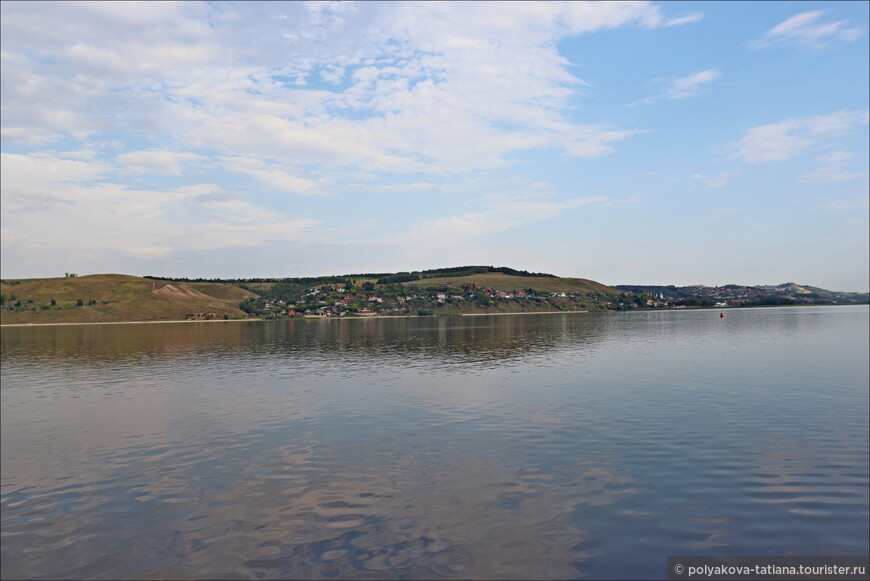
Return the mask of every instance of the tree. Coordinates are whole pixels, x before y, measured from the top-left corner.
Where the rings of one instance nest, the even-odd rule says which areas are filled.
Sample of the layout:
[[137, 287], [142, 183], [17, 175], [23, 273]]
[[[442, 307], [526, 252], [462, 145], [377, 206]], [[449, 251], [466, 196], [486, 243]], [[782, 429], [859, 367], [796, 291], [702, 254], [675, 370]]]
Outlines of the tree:
[[83, 299], [79, 298], [78, 298], [76, 302], [76, 306], [81, 307], [85, 304], [84, 303]]
[[362, 287], [364, 291], [366, 291], [370, 292], [375, 290], [375, 284], [370, 282], [365, 282], [367, 283], [363, 283]]
[[57, 303], [55, 299], [53, 298], [51, 298], [50, 301], [51, 306], [54, 307], [55, 307]]

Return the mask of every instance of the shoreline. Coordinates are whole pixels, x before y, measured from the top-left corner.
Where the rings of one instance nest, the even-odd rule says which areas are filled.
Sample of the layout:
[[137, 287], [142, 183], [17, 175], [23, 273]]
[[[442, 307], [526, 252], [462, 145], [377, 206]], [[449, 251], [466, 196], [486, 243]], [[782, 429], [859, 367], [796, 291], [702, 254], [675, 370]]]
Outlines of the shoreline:
[[[0, 324], [0, 328], [13, 327], [36, 327], [90, 325], [152, 324], [179, 323], [221, 323], [258, 322], [274, 320], [292, 321], [297, 320], [325, 320], [329, 321], [344, 320], [400, 319], [417, 318], [447, 318], [489, 316], [552, 314], [576, 314], [589, 313], [589, 310], [573, 310], [569, 311], [527, 311], [507, 312], [463, 313], [439, 315], [394, 315], [372, 316], [318, 317], [293, 318], [281, 319], [263, 319], [259, 318], [237, 319], [190, 320], [131, 321], [85, 322], [22, 323], [14, 323]], [[634, 312], [656, 312], [690, 310], [728, 310], [752, 308], [785, 308], [816, 306], [832, 307], [841, 306], [868, 306], [867, 302], [854, 304], [818, 304], [796, 305], [756, 305], [740, 307], [701, 307], [658, 309], [639, 309], [618, 311], [623, 313]]]
[[[429, 315], [425, 316], [417, 315], [352, 316], [342, 317], [306, 317], [302, 319], [274, 319], [275, 320], [325, 320], [329, 321], [340, 320], [367, 320], [390, 319], [425, 318], [453, 318], [458, 317], [521, 315], [550, 314], [567, 314], [588, 313], [587, 309], [577, 311], [527, 311], [483, 313], [463, 313], [456, 315]], [[257, 322], [268, 321], [273, 319], [249, 318], [250, 319], [223, 319], [201, 320], [129, 321], [85, 322], [22, 323], [16, 323], [0, 324], [0, 328], [13, 327], [38, 327], [61, 326], [92, 325], [154, 324], [181, 323], [222, 323]]]
[[250, 319], [225, 319], [203, 320], [165, 320], [155, 321], [116, 321], [94, 322], [65, 322], [43, 323], [16, 323], [0, 324], [0, 328], [9, 327], [34, 327], [57, 326], [94, 325], [144, 324], [179, 323], [223, 323], [238, 322], [261, 321], [266, 319], [258, 319], [252, 318]]

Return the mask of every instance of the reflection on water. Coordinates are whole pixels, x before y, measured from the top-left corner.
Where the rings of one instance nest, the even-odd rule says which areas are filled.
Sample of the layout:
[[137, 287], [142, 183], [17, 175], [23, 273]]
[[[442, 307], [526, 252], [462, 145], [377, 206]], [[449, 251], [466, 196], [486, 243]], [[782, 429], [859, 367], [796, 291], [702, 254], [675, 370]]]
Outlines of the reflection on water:
[[712, 311], [320, 321], [297, 321], [9, 328], [2, 329], [2, 578], [436, 578], [662, 578], [666, 555], [856, 555], [868, 553], [868, 310], [864, 307], [732, 310], [722, 320]]

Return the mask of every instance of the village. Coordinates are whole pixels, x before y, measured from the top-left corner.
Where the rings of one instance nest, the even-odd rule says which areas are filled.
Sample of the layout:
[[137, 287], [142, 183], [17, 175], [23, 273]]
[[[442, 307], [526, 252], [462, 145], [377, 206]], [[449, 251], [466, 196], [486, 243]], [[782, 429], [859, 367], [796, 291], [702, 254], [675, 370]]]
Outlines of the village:
[[350, 284], [340, 285], [336, 284], [310, 288], [295, 298], [272, 298], [264, 297], [245, 300], [240, 306], [242, 310], [261, 318], [312, 318], [432, 315], [441, 307], [453, 306], [459, 308], [463, 306], [472, 309], [502, 306], [509, 302], [518, 307], [552, 306], [557, 309], [575, 306], [576, 301], [590, 299], [589, 295], [578, 293], [554, 292], [541, 292], [533, 289], [503, 290], [479, 286], [475, 283], [466, 283], [456, 286], [450, 280], [436, 287], [410, 289], [399, 284], [382, 285], [377, 291], [373, 283], [363, 283], [359, 289]]

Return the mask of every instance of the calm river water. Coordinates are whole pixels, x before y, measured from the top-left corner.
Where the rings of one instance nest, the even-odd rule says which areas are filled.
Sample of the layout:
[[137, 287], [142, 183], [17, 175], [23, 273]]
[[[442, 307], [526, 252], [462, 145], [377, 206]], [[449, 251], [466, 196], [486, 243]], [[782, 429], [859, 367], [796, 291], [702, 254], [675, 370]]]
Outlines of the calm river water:
[[104, 325], [2, 328], [2, 578], [533, 578], [664, 578], [667, 555], [868, 555], [868, 537], [868, 319], [868, 307], [804, 307], [717, 311], [713, 310], [361, 320]]

